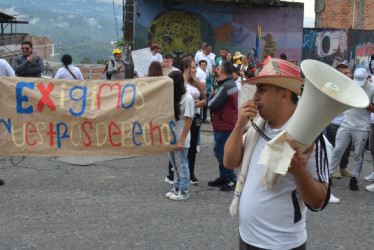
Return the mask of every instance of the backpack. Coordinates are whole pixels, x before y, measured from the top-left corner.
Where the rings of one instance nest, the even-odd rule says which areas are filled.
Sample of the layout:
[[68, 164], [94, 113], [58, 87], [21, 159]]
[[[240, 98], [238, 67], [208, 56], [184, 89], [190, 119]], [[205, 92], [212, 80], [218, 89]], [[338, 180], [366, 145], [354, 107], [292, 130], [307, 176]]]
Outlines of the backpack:
[[[107, 70], [106, 72], [106, 79], [109, 80], [111, 79], [111, 75]], [[112, 64], [112, 67], [114, 67], [114, 60], [112, 59], [110, 60]]]

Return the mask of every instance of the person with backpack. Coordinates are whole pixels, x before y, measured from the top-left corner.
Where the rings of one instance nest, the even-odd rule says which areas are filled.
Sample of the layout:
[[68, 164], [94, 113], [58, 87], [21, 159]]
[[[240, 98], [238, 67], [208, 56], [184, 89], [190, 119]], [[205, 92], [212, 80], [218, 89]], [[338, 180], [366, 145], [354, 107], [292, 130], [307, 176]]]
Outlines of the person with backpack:
[[112, 80], [125, 79], [125, 66], [129, 66], [130, 64], [130, 62], [126, 62], [122, 56], [122, 51], [118, 49], [114, 49], [113, 52], [113, 57], [111, 57], [108, 66], [107, 77], [108, 81], [109, 79]]

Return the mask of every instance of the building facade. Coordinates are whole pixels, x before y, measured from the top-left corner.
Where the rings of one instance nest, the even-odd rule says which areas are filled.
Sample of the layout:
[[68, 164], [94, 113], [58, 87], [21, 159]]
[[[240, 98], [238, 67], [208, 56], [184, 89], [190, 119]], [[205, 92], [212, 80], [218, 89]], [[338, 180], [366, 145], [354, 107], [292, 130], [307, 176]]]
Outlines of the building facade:
[[318, 28], [345, 29], [374, 30], [374, 0], [315, 0], [316, 23], [315, 27]]

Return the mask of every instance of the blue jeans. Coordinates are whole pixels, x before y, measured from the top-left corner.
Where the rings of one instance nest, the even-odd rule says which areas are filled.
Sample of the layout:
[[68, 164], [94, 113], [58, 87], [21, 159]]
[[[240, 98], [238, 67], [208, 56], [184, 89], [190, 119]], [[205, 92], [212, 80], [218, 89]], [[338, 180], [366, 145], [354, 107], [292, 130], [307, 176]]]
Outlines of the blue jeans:
[[179, 189], [180, 190], [184, 191], [188, 191], [190, 182], [190, 175], [189, 171], [187, 155], [188, 155], [188, 148], [184, 148], [183, 150], [179, 151], [173, 151], [168, 153], [169, 159], [172, 164], [174, 168], [174, 187]]
[[219, 169], [220, 177], [224, 179], [227, 179], [236, 180], [236, 175], [233, 169], [226, 169], [223, 164], [224, 148], [226, 142], [232, 131], [214, 131], [214, 142], [215, 140], [214, 152], [219, 164]]

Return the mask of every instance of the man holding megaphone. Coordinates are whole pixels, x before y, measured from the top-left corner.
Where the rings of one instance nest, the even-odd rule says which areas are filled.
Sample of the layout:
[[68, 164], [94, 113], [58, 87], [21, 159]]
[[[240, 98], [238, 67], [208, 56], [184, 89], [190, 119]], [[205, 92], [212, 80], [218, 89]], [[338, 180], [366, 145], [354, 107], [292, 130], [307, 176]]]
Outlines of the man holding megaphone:
[[[279, 59], [271, 59], [264, 67], [259, 76], [245, 80], [250, 84], [256, 85], [257, 89], [252, 100], [246, 102], [240, 107], [238, 120], [235, 127], [226, 143], [224, 151], [224, 167], [231, 169], [241, 167], [237, 182], [234, 198], [230, 211], [232, 215], [239, 213], [240, 249], [252, 249], [251, 247], [266, 249], [306, 249], [307, 234], [305, 220], [307, 207], [314, 211], [319, 211], [325, 207], [329, 199], [329, 187], [328, 182], [329, 176], [328, 159], [331, 155], [331, 145], [323, 135], [319, 135], [315, 143], [302, 153], [294, 138], [287, 141], [294, 153], [288, 171], [284, 176], [275, 174], [265, 165], [259, 163], [260, 156], [268, 142], [278, 135], [285, 129], [296, 109], [298, 100], [304, 81], [301, 77], [301, 69], [286, 61]], [[258, 112], [260, 116], [253, 127], [243, 136], [245, 127], [251, 118], [257, 117]]]

